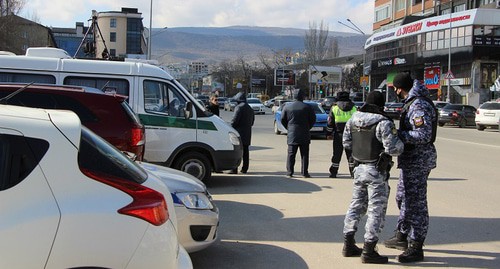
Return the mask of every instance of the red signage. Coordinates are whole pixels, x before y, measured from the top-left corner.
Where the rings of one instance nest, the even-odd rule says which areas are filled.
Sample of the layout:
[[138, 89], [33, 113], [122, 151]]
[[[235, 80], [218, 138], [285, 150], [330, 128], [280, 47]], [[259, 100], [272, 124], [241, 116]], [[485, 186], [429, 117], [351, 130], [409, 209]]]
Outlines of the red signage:
[[425, 86], [429, 89], [439, 89], [440, 85], [440, 73], [441, 75], [440, 67], [426, 67], [424, 70], [424, 80]]

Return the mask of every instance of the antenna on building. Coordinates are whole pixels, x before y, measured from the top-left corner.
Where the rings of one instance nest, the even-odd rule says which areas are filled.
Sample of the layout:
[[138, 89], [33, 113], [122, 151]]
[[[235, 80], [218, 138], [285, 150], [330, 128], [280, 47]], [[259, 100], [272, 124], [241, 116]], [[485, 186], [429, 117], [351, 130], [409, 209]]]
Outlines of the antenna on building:
[[[74, 57], [75, 59], [82, 46], [86, 55], [90, 55], [91, 57], [95, 57], [96, 51], [96, 42], [97, 30], [102, 40], [104, 47], [104, 49], [101, 55], [103, 59], [109, 59], [109, 52], [102, 34], [97, 21], [97, 11], [93, 9], [92, 14], [91, 25], [87, 30], [78, 48], [75, 53]], [[92, 40], [87, 40], [89, 33], [92, 33]]]

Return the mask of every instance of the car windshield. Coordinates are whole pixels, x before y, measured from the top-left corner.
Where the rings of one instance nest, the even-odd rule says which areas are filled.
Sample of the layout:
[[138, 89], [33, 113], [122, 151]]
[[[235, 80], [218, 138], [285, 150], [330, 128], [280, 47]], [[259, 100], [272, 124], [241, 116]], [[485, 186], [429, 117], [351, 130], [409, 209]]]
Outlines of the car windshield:
[[462, 105], [449, 104], [445, 106], [444, 105], [443, 109], [450, 110], [462, 110]]
[[324, 109], [316, 103], [306, 103], [312, 107], [316, 115], [317, 114], [322, 114], [326, 113]]
[[248, 103], [252, 103], [257, 104], [261, 103], [259, 99], [255, 99], [249, 98], [247, 101]]
[[483, 103], [480, 107], [480, 109], [495, 110], [500, 110], [500, 103], [498, 102], [493, 102], [489, 103], [490, 102], [486, 103]]

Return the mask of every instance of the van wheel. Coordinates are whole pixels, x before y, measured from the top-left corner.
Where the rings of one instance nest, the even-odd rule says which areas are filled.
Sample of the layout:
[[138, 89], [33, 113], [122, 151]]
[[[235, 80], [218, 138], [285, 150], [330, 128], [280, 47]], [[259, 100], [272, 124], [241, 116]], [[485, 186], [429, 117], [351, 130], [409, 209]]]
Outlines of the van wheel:
[[476, 125], [477, 130], [482, 131], [485, 129], [485, 126], [481, 125]]
[[206, 156], [201, 153], [197, 152], [188, 152], [179, 157], [175, 163], [174, 168], [181, 171], [185, 172], [199, 179], [199, 180], [206, 181], [210, 179], [211, 177], [212, 168], [210, 162]]

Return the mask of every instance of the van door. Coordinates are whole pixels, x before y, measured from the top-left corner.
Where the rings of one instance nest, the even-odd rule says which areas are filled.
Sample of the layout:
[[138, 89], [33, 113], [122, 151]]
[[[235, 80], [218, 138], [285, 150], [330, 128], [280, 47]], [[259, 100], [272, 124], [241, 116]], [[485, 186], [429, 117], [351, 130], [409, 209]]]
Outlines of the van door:
[[137, 109], [138, 114], [146, 130], [146, 139], [145, 160], [152, 162], [167, 162], [171, 161], [173, 152], [186, 143], [196, 142], [196, 136], [197, 122], [196, 117], [185, 119], [185, 108], [188, 101], [174, 84], [167, 81], [162, 81], [147, 79], [142, 79], [143, 96], [139, 103], [143, 103], [143, 109]]

